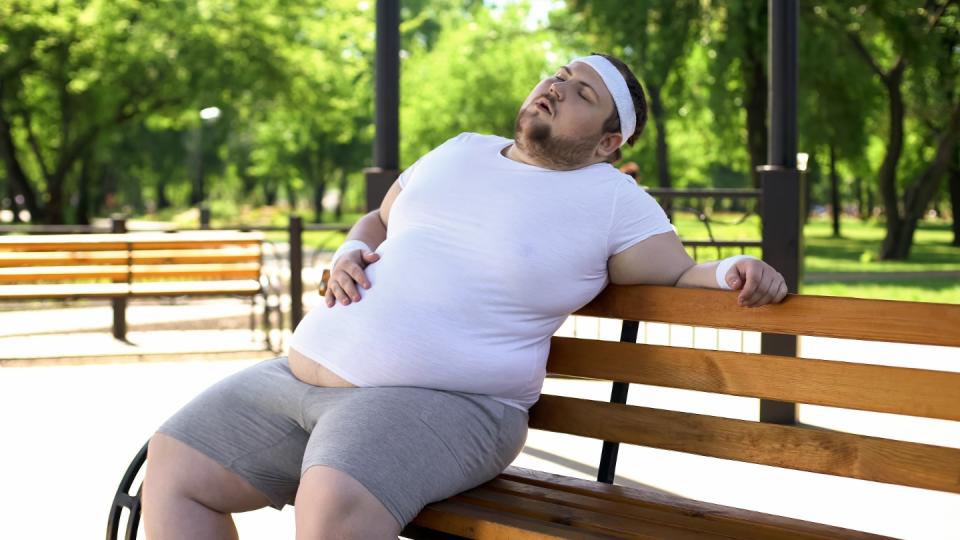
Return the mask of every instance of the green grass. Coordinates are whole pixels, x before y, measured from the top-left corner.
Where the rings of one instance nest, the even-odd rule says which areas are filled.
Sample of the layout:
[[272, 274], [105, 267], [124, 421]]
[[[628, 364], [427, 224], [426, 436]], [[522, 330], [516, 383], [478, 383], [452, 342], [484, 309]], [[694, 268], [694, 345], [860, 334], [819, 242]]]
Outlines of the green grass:
[[944, 303], [956, 304], [960, 302], [960, 281], [945, 279], [917, 279], [919, 280], [888, 282], [866, 281], [847, 283], [829, 282], [810, 284], [806, 284], [801, 288], [804, 294], [912, 301]]
[[878, 261], [877, 257], [885, 232], [882, 223], [872, 222], [866, 223], [852, 219], [841, 222], [842, 238], [832, 238], [829, 220], [812, 220], [805, 229], [805, 267], [807, 272], [905, 272], [960, 271], [960, 247], [951, 246], [952, 234], [948, 223], [922, 223], [916, 233], [909, 260], [903, 261]]
[[[831, 220], [822, 218], [810, 220], [804, 229], [804, 266], [806, 275], [824, 272], [849, 273], [928, 272], [960, 271], [960, 247], [950, 245], [953, 235], [948, 222], [923, 222], [916, 233], [909, 261], [878, 261], [877, 257], [885, 232], [883, 223], [873, 220], [865, 222], [852, 218], [841, 220], [841, 237], [833, 238]], [[960, 281], [926, 276], [908, 280], [868, 280], [836, 282], [804, 283], [801, 291], [808, 294], [881, 299], [950, 303], [960, 303]], [[719, 221], [711, 226], [714, 238], [718, 240], [758, 240], [761, 236], [759, 217], [753, 216], [739, 224], [740, 216], [735, 214], [719, 214], [711, 217]], [[709, 239], [706, 227], [692, 213], [676, 213], [673, 221], [684, 239]], [[719, 253], [715, 249], [699, 248], [696, 257], [700, 262], [736, 254], [740, 250], [726, 249]], [[759, 255], [755, 249], [746, 252]]]
[[[960, 271], [960, 247], [950, 246], [953, 236], [948, 222], [923, 222], [917, 232], [909, 261], [877, 261], [877, 255], [885, 233], [882, 222], [846, 218], [841, 222], [841, 238], [833, 238], [830, 219], [810, 219], [804, 229], [805, 273], [838, 272], [860, 273]], [[957, 281], [925, 276], [904, 281], [872, 280], [849, 282], [824, 282], [803, 284], [802, 291], [808, 294], [950, 303], [960, 303], [960, 285]], [[716, 240], [759, 240], [761, 236], [760, 218], [753, 214], [744, 219], [742, 214], [719, 213], [711, 216], [711, 232]], [[287, 226], [288, 210], [271, 207], [255, 208], [241, 207], [232, 212], [214, 210], [213, 225], [220, 226], [239, 224], [252, 225]], [[319, 251], [333, 251], [344, 239], [344, 233], [325, 231], [306, 231], [303, 240], [308, 259]], [[684, 240], [710, 240], [710, 235], [705, 225], [690, 212], [675, 212], [673, 222]], [[741, 253], [737, 248], [699, 248], [695, 256], [700, 261], [712, 260]], [[151, 216], [186, 226], [195, 226], [196, 210], [179, 213], [169, 212], [162, 216]], [[282, 243], [289, 239], [285, 231], [266, 233], [268, 241]], [[354, 223], [362, 214], [345, 214], [341, 222]], [[305, 223], [312, 223], [310, 212], [303, 214]], [[759, 250], [750, 248], [747, 253], [760, 256]], [[333, 215], [324, 217], [326, 222], [333, 222]]]
[[[831, 222], [827, 219], [811, 219], [804, 230], [806, 272], [903, 272], [960, 271], [960, 247], [950, 245], [953, 236], [948, 222], [923, 222], [916, 233], [910, 259], [906, 261], [880, 261], [876, 259], [885, 233], [883, 223], [875, 221], [863, 222], [858, 219], [848, 218], [841, 221], [841, 238], [832, 237]], [[719, 222], [711, 226], [716, 240], [759, 240], [761, 236], [759, 218], [753, 215], [743, 223], [733, 225], [740, 217], [733, 214], [719, 214], [712, 217]], [[709, 240], [706, 227], [690, 213], [678, 213], [673, 220], [682, 238], [690, 240]], [[709, 257], [715, 257], [716, 250], [702, 250]]]

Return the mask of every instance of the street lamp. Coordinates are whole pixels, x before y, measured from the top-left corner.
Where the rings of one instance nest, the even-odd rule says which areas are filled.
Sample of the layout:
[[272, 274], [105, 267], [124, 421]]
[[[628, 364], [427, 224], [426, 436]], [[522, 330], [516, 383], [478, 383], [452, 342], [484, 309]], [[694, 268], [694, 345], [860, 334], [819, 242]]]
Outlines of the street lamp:
[[204, 180], [205, 170], [204, 171], [203, 136], [204, 128], [205, 124], [211, 124], [217, 121], [221, 114], [221, 110], [216, 106], [203, 108], [199, 111], [199, 115], [202, 121], [198, 132], [198, 160], [197, 187], [194, 199], [194, 203], [200, 205], [200, 214], [201, 228], [205, 228], [209, 227], [209, 209], [206, 204]]
[[209, 121], [215, 121], [221, 115], [221, 110], [217, 107], [208, 107], [200, 110], [200, 116], [202, 120]]

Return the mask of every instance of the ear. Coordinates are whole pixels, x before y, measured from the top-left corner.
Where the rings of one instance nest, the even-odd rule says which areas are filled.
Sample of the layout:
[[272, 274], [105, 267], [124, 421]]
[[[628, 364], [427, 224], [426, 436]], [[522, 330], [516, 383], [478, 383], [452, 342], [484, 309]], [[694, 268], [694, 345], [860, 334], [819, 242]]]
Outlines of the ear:
[[622, 134], [618, 133], [607, 132], [602, 137], [597, 146], [596, 152], [598, 156], [605, 160], [615, 153], [620, 148], [622, 139]]

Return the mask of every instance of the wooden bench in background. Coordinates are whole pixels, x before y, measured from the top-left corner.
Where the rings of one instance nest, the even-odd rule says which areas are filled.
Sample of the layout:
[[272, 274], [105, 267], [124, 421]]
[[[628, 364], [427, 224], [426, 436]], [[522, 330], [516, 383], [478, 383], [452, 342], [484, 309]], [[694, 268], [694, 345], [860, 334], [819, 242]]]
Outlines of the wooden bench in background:
[[[128, 299], [143, 298], [215, 296], [263, 297], [264, 307], [263, 319], [269, 347], [270, 308], [268, 284], [263, 274], [263, 235], [259, 233], [228, 231], [204, 231], [171, 233], [140, 233], [0, 236], [0, 300], [14, 301], [112, 298], [114, 307], [113, 333], [119, 340], [126, 337], [126, 305]], [[256, 323], [251, 312], [251, 327]]]
[[[791, 295], [781, 304], [749, 309], [736, 306], [734, 292], [643, 286], [611, 286], [577, 314], [624, 320], [621, 342], [554, 337], [548, 364], [550, 374], [590, 379], [640, 384], [843, 408], [960, 421], [960, 373], [636, 343], [638, 320], [785, 334], [960, 347], [960, 306]], [[624, 392], [611, 403], [544, 394], [531, 411], [530, 428], [603, 440], [607, 451], [599, 466], [601, 479], [613, 480], [617, 444], [625, 443], [745, 462], [960, 494], [960, 449], [833, 431], [799, 425], [781, 425], [627, 405]], [[466, 537], [471, 538], [880, 538], [866, 533], [687, 499], [667, 494], [512, 467], [493, 481], [426, 508], [403, 533], [412, 538]], [[113, 503], [107, 538], [118, 538], [121, 510], [128, 508], [126, 539], [135, 538], [139, 516], [139, 490], [133, 491], [134, 477], [145, 461], [145, 447], [130, 466]], [[778, 485], [769, 491], [788, 490], [790, 486]]]

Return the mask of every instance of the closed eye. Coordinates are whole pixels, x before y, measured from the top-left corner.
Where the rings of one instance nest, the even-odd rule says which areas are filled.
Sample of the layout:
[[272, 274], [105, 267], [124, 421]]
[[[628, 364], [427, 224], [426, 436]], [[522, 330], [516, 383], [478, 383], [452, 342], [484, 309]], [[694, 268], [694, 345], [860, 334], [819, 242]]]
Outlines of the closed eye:
[[[591, 100], [586, 93], [582, 92], [578, 92], [578, 96], [589, 102], [593, 102]], [[565, 81], [567, 79], [565, 79], [558, 73], [553, 77], [556, 81], [561, 82]]]

